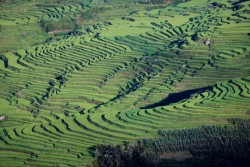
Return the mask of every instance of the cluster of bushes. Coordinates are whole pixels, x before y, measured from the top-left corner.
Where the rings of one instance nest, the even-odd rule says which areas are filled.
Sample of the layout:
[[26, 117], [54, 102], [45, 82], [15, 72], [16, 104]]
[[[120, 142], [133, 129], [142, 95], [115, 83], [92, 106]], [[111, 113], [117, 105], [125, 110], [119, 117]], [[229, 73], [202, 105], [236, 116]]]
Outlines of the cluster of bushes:
[[145, 152], [145, 149], [142, 143], [138, 142], [133, 144], [129, 145], [124, 148], [118, 145], [99, 145], [97, 148], [95, 155], [96, 159], [95, 166], [104, 167], [149, 167], [154, 166], [154, 160], [151, 158], [156, 156], [150, 154], [154, 152]]
[[187, 39], [185, 38], [180, 38], [176, 40], [175, 40], [170, 43], [168, 47], [171, 48], [175, 46], [175, 44], [178, 48], [183, 49], [184, 47], [184, 45], [189, 45], [189, 43]]
[[49, 20], [43, 19], [40, 21], [40, 25], [42, 28], [43, 29], [47, 32], [59, 30], [73, 30], [78, 28], [78, 26], [75, 20], [70, 17], [63, 17], [57, 20]]
[[227, 166], [243, 166], [250, 163], [249, 157], [250, 153], [250, 120], [234, 119], [230, 119], [229, 121], [232, 125], [222, 127], [218, 126], [203, 126], [203, 127], [185, 130], [175, 130], [171, 131], [159, 130], [160, 137], [153, 139], [142, 139], [135, 143], [124, 148], [116, 145], [101, 145], [97, 147], [96, 156], [96, 166], [103, 167], [122, 167], [129, 166], [131, 167], [164, 166], [163, 161], [161, 161], [160, 156], [165, 153], [171, 153], [187, 151], [190, 152], [194, 159], [197, 157], [201, 157], [205, 159], [199, 159], [200, 162], [209, 160], [208, 166], [216, 166], [217, 162], [223, 163], [227, 163]]
[[123, 17], [120, 19], [125, 20], [127, 20], [133, 22], [135, 21], [135, 19], [128, 17]]
[[192, 40], [196, 42], [197, 40], [198, 42], [199, 38], [197, 31], [196, 33], [194, 33], [191, 37]]

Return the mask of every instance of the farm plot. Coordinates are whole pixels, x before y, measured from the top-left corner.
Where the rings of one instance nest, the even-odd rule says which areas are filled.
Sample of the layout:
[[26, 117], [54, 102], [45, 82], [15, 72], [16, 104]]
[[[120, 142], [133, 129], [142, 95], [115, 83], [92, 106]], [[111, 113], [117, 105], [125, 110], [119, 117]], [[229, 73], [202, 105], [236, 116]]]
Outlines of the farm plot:
[[[117, 18], [110, 22], [109, 26], [98, 28], [103, 23], [85, 28], [80, 35], [60, 37], [54, 41], [20, 50], [4, 53], [0, 58], [0, 115], [2, 119], [0, 123], [0, 160], [3, 165], [22, 166], [81, 166], [92, 162], [96, 145], [107, 143], [121, 144], [143, 138], [152, 138], [158, 135], [158, 129], [171, 130], [195, 128], [204, 125], [226, 125], [229, 118], [238, 118], [249, 119], [250, 85], [250, 61], [249, 57], [250, 45], [248, 30], [250, 26], [249, 19], [245, 19], [245, 12], [234, 10], [233, 3], [226, 2], [221, 6], [212, 5], [204, 1], [192, 1], [172, 7], [150, 11], [142, 11], [146, 14], [140, 12], [127, 16], [131, 19]], [[35, 19], [41, 16], [55, 18], [64, 16], [81, 8], [78, 4], [39, 10], [35, 12], [28, 11], [24, 14]], [[184, 16], [179, 15], [184, 11], [188, 8], [189, 12]], [[17, 20], [26, 19], [18, 16]], [[174, 18], [178, 18], [177, 22], [173, 23]], [[246, 9], [248, 4], [242, 3]]]

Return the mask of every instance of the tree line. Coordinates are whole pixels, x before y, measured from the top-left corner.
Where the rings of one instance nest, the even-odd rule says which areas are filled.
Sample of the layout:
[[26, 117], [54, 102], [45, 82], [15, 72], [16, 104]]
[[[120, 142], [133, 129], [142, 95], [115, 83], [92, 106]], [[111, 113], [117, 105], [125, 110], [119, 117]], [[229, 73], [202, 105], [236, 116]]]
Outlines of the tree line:
[[[165, 153], [173, 153], [186, 151], [190, 152], [193, 158], [200, 157], [204, 158], [206, 160], [206, 166], [218, 166], [223, 165], [230, 166], [244, 166], [250, 163], [249, 157], [250, 153], [250, 120], [246, 120], [235, 118], [227, 120], [232, 124], [223, 127], [219, 126], [203, 126], [198, 128], [179, 130], [165, 131], [167, 130], [159, 130], [159, 137], [151, 139], [141, 139], [136, 142], [127, 144], [126, 146], [112, 145], [101, 145], [97, 146], [95, 157], [95, 166], [104, 167], [142, 167], [165, 166], [164, 162], [159, 157]], [[201, 162], [205, 160], [199, 160]]]

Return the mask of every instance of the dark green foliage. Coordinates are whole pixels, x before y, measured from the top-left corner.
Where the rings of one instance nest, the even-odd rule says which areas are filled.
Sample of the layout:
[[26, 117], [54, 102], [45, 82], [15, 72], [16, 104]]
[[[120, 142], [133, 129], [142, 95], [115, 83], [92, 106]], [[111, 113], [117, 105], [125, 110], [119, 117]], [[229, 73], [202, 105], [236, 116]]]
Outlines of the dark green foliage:
[[60, 85], [59, 86], [60, 89], [62, 85], [64, 85], [67, 80], [67, 78], [63, 75], [59, 75], [61, 76], [57, 76], [56, 78]]
[[94, 36], [94, 38], [99, 38], [100, 37], [100, 33], [96, 33]]
[[77, 31], [71, 31], [67, 33], [67, 35], [72, 36], [79, 36], [85, 34], [81, 31], [75, 30]]
[[129, 14], [129, 15], [138, 14], [138, 11], [134, 10], [135, 11], [131, 11]]
[[154, 22], [151, 22], [151, 24], [155, 26], [161, 28], [165, 28], [163, 26], [158, 24]]
[[101, 145], [97, 147], [96, 154], [95, 154], [97, 162], [99, 167], [151, 167], [156, 166], [157, 162], [158, 162], [158, 158], [155, 153], [149, 150], [145, 150], [145, 149], [140, 141], [139, 142], [128, 145], [127, 145], [125, 149], [122, 149], [120, 146], [116, 145]]
[[154, 4], [163, 4], [164, 2], [164, 0], [151, 0], [150, 2]]
[[127, 20], [133, 22], [135, 21], [135, 19], [127, 17], [123, 17], [120, 19], [125, 20]]
[[50, 80], [49, 83], [49, 85], [53, 87], [54, 85], [55, 87], [55, 82], [52, 80]]
[[250, 129], [249, 131], [250, 124], [249, 120], [247, 121], [239, 119], [230, 119], [229, 122], [233, 123], [234, 126], [227, 126], [223, 127], [215, 126], [204, 126], [200, 128], [191, 129], [187, 130], [181, 130], [171, 131], [159, 130], [160, 138], [154, 139], [146, 139], [142, 140], [146, 148], [151, 148], [159, 154], [166, 152], [178, 152], [187, 150], [191, 152], [194, 157], [208, 157], [229, 159], [237, 161], [247, 161], [247, 158], [250, 153], [250, 139], [249, 141], [250, 133]]
[[244, 7], [244, 5], [235, 5], [231, 8], [235, 11], [239, 10]]
[[172, 41], [169, 46], [171, 49], [174, 45], [178, 45], [176, 46], [181, 49], [183, 48], [183, 45], [187, 45], [190, 43], [184, 38], [179, 38], [179, 39]]
[[198, 34], [196, 33], [192, 35], [191, 38], [193, 41], [198, 41], [199, 39]]
[[108, 167], [115, 166], [119, 167], [128, 166], [132, 167], [135, 166], [165, 166], [164, 161], [160, 161], [160, 155], [164, 153], [175, 152], [189, 151], [193, 157], [207, 157], [204, 161], [210, 162], [205, 165], [208, 166], [217, 166], [225, 163], [229, 166], [243, 166], [249, 163], [248, 157], [250, 154], [250, 121], [235, 118], [228, 120], [234, 126], [227, 126], [223, 127], [215, 126], [205, 126], [198, 128], [183, 130], [173, 130], [171, 131], [159, 130], [160, 138], [150, 139], [143, 139], [132, 145], [128, 145], [124, 150], [119, 146], [108, 145], [106, 146], [98, 146], [96, 153], [96, 158], [100, 167]]
[[97, 148], [96, 155], [97, 161], [100, 167], [112, 167], [125, 166], [124, 161], [124, 156], [121, 147], [117, 145], [108, 145], [104, 146], [98, 146]]
[[42, 19], [40, 22], [40, 26], [47, 32], [59, 30], [70, 30], [68, 31], [75, 29], [77, 26], [76, 22], [70, 17], [64, 17], [56, 21], [52, 20], [48, 20]]
[[249, 1], [247, 0], [240, 0], [238, 1], [233, 3], [233, 5], [237, 5], [244, 2]]
[[3, 60], [4, 62], [5, 68], [9, 67], [8, 66], [8, 60], [4, 55], [0, 55], [0, 60]]
[[222, 8], [223, 6], [226, 7], [224, 6], [226, 5], [222, 4], [216, 2], [211, 3], [212, 6]]

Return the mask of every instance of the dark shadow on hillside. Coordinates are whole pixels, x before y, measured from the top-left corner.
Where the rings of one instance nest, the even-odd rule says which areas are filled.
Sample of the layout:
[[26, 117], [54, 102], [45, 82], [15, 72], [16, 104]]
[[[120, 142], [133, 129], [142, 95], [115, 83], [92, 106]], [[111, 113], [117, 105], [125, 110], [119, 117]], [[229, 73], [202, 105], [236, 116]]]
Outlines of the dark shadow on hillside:
[[170, 95], [166, 98], [156, 103], [143, 107], [139, 108], [142, 109], [151, 109], [157, 107], [164, 106], [168, 105], [172, 103], [176, 103], [182, 101], [182, 100], [190, 98], [191, 96], [192, 95], [196, 93], [201, 93], [207, 90], [211, 90], [212, 88], [212, 86], [207, 86], [209, 87], [206, 87], [195, 89], [188, 90], [177, 93], [168, 94]]

